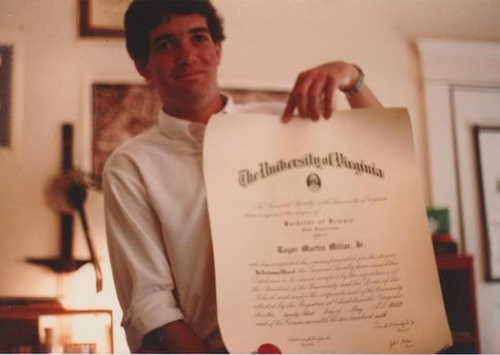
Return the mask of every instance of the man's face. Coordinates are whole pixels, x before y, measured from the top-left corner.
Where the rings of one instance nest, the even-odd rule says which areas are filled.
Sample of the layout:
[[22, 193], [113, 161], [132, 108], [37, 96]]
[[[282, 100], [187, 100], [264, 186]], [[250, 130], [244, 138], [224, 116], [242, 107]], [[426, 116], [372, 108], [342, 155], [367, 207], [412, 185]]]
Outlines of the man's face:
[[136, 63], [141, 74], [155, 86], [159, 93], [164, 105], [168, 105], [169, 102], [182, 102], [201, 99], [218, 94], [217, 79], [217, 69], [221, 56], [221, 48], [220, 43], [214, 43], [210, 35], [205, 18], [201, 15], [194, 14], [182, 16], [172, 16], [170, 20], [162, 24], [149, 33], [150, 52], [148, 63]]

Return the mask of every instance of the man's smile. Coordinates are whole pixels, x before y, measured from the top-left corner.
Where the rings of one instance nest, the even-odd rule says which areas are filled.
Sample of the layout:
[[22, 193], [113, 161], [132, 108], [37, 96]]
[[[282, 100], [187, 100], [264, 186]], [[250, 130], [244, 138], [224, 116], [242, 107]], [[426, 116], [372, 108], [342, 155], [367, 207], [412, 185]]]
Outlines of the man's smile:
[[189, 71], [181, 73], [178, 73], [174, 75], [174, 79], [176, 80], [180, 80], [189, 79], [195, 78], [206, 74], [206, 72], [202, 70], [196, 70], [194, 71]]

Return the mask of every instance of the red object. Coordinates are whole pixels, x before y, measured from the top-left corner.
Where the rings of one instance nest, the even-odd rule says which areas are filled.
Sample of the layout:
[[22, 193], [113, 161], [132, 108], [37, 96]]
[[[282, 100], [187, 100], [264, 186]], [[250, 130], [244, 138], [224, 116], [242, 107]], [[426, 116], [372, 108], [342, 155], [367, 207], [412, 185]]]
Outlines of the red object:
[[270, 343], [264, 343], [258, 347], [257, 352], [259, 354], [280, 354], [282, 353], [279, 348], [275, 345]]
[[433, 241], [440, 242], [448, 242], [452, 241], [452, 238], [450, 234], [448, 233], [444, 233], [440, 234], [436, 234], [432, 236]]

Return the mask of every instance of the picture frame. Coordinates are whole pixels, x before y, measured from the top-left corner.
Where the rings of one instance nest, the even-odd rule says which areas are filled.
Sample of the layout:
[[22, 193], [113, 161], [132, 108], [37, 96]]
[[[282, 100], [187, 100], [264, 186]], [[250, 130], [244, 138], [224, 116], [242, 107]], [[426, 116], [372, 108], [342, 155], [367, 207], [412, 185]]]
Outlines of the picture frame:
[[24, 69], [23, 46], [22, 37], [20, 32], [15, 30], [5, 30], [0, 33], [0, 158], [5, 158], [8, 156], [17, 157], [20, 153], [20, 145], [22, 122], [22, 100], [24, 76]]
[[[90, 148], [91, 154], [90, 169], [95, 187], [101, 187], [102, 181], [102, 171], [107, 159], [116, 148], [131, 138], [141, 133], [151, 127], [156, 123], [161, 103], [153, 88], [141, 81], [101, 81], [97, 80], [92, 83], [90, 116], [91, 123], [91, 139]], [[288, 94], [286, 90], [275, 88], [271, 89], [264, 85], [260, 88], [253, 86], [247, 87], [240, 85], [232, 85], [223, 87], [222, 91], [232, 97], [235, 104], [260, 103], [280, 102], [284, 105]]]
[[486, 277], [488, 281], [500, 281], [500, 166], [498, 163], [498, 152], [500, 152], [500, 127], [488, 126], [473, 126], [477, 166], [477, 173], [479, 185], [479, 190], [483, 231], [485, 244], [486, 259]]
[[131, 138], [145, 131], [156, 123], [161, 104], [153, 88], [142, 82], [94, 82], [92, 86], [91, 133], [92, 138], [91, 147], [91, 173], [95, 186], [100, 188], [102, 184], [102, 171], [108, 158], [116, 148]]
[[14, 49], [13, 45], [7, 44], [0, 44], [0, 147], [11, 147], [11, 136], [10, 129], [12, 118], [12, 89]]
[[79, 18], [79, 32], [81, 37], [125, 37], [125, 32], [123, 22], [125, 12], [132, 0], [78, 0]]

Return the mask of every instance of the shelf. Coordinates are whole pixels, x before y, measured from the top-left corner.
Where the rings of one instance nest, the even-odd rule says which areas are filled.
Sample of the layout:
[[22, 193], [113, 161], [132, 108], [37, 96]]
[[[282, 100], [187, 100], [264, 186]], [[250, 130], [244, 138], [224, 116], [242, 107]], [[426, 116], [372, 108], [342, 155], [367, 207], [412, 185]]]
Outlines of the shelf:
[[0, 299], [0, 353], [19, 353], [48, 352], [67, 353], [73, 352], [100, 353], [113, 353], [113, 346], [112, 330], [113, 324], [111, 310], [101, 309], [65, 309], [56, 299]]

